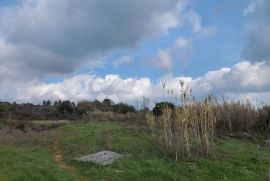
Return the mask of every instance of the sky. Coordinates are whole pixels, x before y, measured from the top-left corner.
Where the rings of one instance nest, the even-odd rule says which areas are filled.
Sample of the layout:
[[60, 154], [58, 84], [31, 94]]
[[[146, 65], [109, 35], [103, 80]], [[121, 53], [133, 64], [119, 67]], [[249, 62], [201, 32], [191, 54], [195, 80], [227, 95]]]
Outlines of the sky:
[[270, 0], [264, 0], [135, 0], [131, 1], [121, 0], [108, 1], [104, 0], [0, 0], [0, 101], [40, 103], [44, 100], [64, 100], [68, 99], [73, 101], [90, 100], [109, 98], [116, 102], [124, 102], [134, 104], [147, 98], [154, 102], [164, 99], [163, 83], [167, 84], [166, 89], [173, 90], [176, 94], [180, 93], [180, 81], [184, 80], [185, 84], [192, 88], [194, 94], [199, 97], [209, 94], [226, 97], [233, 100], [248, 99], [255, 104], [270, 103], [270, 40]]

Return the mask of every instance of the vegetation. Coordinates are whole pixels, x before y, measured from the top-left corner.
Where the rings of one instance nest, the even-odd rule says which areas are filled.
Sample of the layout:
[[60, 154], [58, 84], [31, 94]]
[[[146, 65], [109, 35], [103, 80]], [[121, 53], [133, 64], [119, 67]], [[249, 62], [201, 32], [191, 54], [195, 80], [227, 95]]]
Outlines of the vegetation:
[[[109, 98], [102, 101], [82, 101], [76, 104], [67, 100], [52, 102], [48, 100], [41, 105], [23, 104], [0, 102], [0, 164], [1, 168], [0, 173], [1, 180], [110, 180], [221, 180], [262, 180], [269, 179], [270, 154], [269, 150], [270, 146], [269, 136], [270, 132], [270, 105], [255, 108], [247, 101], [230, 101], [223, 99], [219, 100], [213, 96], [208, 96], [199, 100], [192, 96], [192, 91], [180, 81], [181, 89], [180, 95], [174, 95], [172, 91], [167, 91], [169, 96], [174, 97], [174, 101], [168, 102], [164, 101], [156, 104], [151, 112], [147, 106], [149, 101], [145, 99], [142, 110], [136, 110], [133, 106], [121, 103], [115, 104]], [[92, 163], [83, 163], [75, 160], [75, 158], [102, 150], [112, 150], [120, 153], [125, 156], [108, 167], [98, 166]]]
[[170, 111], [174, 111], [175, 107], [176, 106], [172, 103], [168, 102], [159, 102], [158, 104], [157, 102], [153, 109], [153, 111], [152, 111], [155, 116], [161, 116], [163, 114], [163, 110], [168, 108], [172, 110]]
[[[228, 138], [218, 138], [214, 139], [213, 154], [207, 158], [199, 157], [196, 161], [190, 162], [176, 161], [167, 154], [159, 150], [155, 144], [153, 144], [151, 136], [144, 127], [140, 126], [114, 122], [93, 122], [89, 123], [68, 124], [58, 129], [54, 133], [47, 137], [47, 141], [34, 142], [29, 141], [33, 136], [18, 141], [14, 140], [13, 144], [0, 143], [0, 176], [1, 180], [57, 180], [80, 180], [81, 176], [89, 180], [203, 180], [266, 180], [270, 163], [270, 153], [264, 148], [247, 141]], [[123, 158], [117, 161], [110, 166], [104, 167], [89, 163], [85, 163], [73, 160], [74, 158], [105, 149], [109, 149], [124, 154]], [[65, 171], [61, 170], [54, 160], [53, 140], [58, 140], [65, 163], [76, 170], [77, 175], [73, 175]]]
[[216, 112], [217, 122], [217, 128], [218, 128], [224, 131], [233, 132], [248, 132], [252, 130], [255, 125], [256, 122], [258, 122], [258, 112], [254, 107], [253, 108], [251, 104], [247, 99], [245, 102], [237, 101], [238, 102], [230, 101], [230, 102], [224, 99], [223, 100], [218, 102], [215, 112]]
[[21, 104], [4, 102], [0, 102], [0, 118], [19, 120], [78, 120], [76, 121], [82, 120], [82, 118], [94, 111], [107, 112], [113, 112], [123, 114], [136, 111], [134, 107], [123, 103], [115, 104], [110, 99], [106, 99], [102, 102], [96, 100], [94, 101], [82, 101], [77, 104], [73, 102], [67, 100], [63, 101], [59, 100], [54, 102], [54, 104], [51, 104], [51, 101], [47, 100], [48, 101], [43, 101], [43, 105], [34, 105], [29, 103], [25, 104]]
[[265, 105], [261, 110], [260, 108], [258, 115], [259, 113], [258, 121], [256, 121], [255, 126], [256, 130], [262, 133], [267, 137], [265, 138], [269, 138], [270, 134], [270, 105]]

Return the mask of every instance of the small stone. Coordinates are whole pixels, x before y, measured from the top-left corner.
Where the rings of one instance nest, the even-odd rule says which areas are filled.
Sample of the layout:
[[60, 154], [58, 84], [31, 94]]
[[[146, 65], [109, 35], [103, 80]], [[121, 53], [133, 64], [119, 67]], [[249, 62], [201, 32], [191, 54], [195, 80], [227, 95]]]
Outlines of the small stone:
[[104, 150], [106, 151], [101, 151], [96, 153], [84, 156], [76, 159], [76, 160], [80, 161], [89, 162], [97, 163], [96, 164], [104, 166], [112, 164], [114, 161], [122, 157], [122, 155], [115, 152]]

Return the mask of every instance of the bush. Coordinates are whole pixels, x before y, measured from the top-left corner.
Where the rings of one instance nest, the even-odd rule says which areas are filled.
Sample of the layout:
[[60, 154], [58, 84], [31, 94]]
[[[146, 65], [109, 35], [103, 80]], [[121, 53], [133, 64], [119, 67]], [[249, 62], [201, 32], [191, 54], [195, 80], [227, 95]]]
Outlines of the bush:
[[171, 109], [171, 111], [174, 111], [175, 107], [172, 103], [168, 102], [159, 102], [161, 103], [157, 103], [153, 109], [153, 114], [156, 116], [161, 116], [162, 114], [164, 109], [167, 108]]

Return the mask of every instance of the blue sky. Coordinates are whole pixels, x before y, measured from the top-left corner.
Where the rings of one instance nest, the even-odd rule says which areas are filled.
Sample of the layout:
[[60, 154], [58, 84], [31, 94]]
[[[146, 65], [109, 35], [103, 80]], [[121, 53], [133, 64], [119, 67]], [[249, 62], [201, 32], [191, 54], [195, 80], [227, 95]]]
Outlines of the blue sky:
[[[217, 32], [210, 36], [197, 41], [193, 44], [192, 53], [189, 58], [185, 62], [178, 57], [175, 57], [173, 61], [173, 67], [171, 71], [175, 76], [187, 76], [196, 77], [204, 74], [211, 70], [215, 70], [224, 67], [230, 67], [236, 63], [243, 59], [241, 53], [243, 46], [243, 35], [242, 31], [244, 23], [243, 11], [248, 5], [250, 1], [244, 0], [235, 1], [231, 0], [226, 1], [201, 0], [197, 1], [193, 1], [188, 7], [186, 11], [192, 10], [196, 11], [201, 18], [203, 26], [216, 25], [217, 29]], [[154, 67], [148, 66], [144, 66], [145, 62], [143, 60], [146, 58], [153, 58], [159, 49], [163, 49], [171, 47], [176, 39], [180, 37], [194, 38], [194, 34], [190, 26], [185, 27], [178, 27], [170, 29], [166, 35], [163, 35], [140, 42], [138, 46], [133, 50], [119, 51], [111, 54], [106, 60], [105, 65], [99, 68], [89, 69], [89, 71], [93, 71], [98, 75], [103, 76], [109, 73], [112, 74], [119, 74], [125, 77], [142, 77], [146, 76], [152, 79], [157, 79], [167, 73]], [[134, 58], [134, 62], [132, 66], [123, 65], [117, 69], [113, 68], [110, 64], [116, 59], [123, 56], [130, 56]]]
[[270, 49], [270, 40], [267, 35], [270, 25], [270, 17], [268, 11], [270, 4], [267, 0], [166, 0], [147, 0], [143, 2], [136, 0], [129, 2], [122, 0], [109, 1], [103, 0], [80, 0], [76, 1], [68, 0], [46, 0], [0, 0], [0, 77], [0, 85], [2, 89], [0, 93], [0, 100], [38, 102], [44, 99], [71, 99], [77, 101], [84, 99], [98, 99], [109, 98], [132, 102], [145, 97], [160, 96], [159, 89], [154, 85], [166, 80], [171, 89], [176, 89], [177, 80], [184, 79], [188, 84], [193, 86], [197, 95], [204, 95], [210, 93], [226, 95], [232, 97], [248, 98], [256, 101], [263, 100], [270, 95], [270, 82], [262, 76], [270, 73], [269, 61], [270, 53], [266, 50]]

